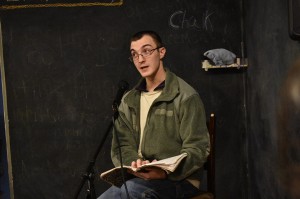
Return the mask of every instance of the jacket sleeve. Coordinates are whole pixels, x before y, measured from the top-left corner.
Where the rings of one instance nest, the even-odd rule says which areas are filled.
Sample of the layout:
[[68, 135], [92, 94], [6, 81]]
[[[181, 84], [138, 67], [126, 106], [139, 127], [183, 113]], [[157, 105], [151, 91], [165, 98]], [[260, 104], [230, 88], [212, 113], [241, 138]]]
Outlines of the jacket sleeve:
[[186, 178], [190, 176], [201, 168], [206, 161], [209, 154], [210, 147], [210, 143], [208, 131], [206, 123], [206, 119], [204, 106], [198, 94], [194, 94], [187, 99], [181, 103], [179, 112], [180, 126], [179, 132], [182, 140], [182, 146], [181, 153], [186, 152], [188, 155], [183, 164], [181, 164], [176, 170], [173, 175], [171, 174], [168, 178], [175, 180], [181, 180]]
[[138, 138], [137, 131], [134, 130], [133, 127], [131, 116], [129, 111], [129, 107], [122, 101], [119, 108], [119, 115], [117, 119], [116, 119], [114, 123], [113, 134], [111, 151], [111, 155], [112, 161], [115, 166], [120, 166], [121, 163], [120, 158], [120, 151], [121, 149], [122, 159], [123, 165], [131, 165], [131, 162], [137, 160], [138, 158], [137, 147], [138, 149]]

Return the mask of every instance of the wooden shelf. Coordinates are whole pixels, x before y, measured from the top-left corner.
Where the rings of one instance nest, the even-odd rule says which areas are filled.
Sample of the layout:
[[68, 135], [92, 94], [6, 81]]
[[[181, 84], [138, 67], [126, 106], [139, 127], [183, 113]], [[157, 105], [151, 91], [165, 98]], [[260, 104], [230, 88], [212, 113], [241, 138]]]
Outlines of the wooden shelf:
[[247, 58], [243, 58], [243, 62], [241, 62], [241, 58], [237, 58], [235, 63], [228, 65], [213, 65], [208, 61], [210, 60], [204, 60], [202, 63], [202, 68], [206, 71], [208, 71], [208, 69], [226, 68], [236, 68], [238, 69], [242, 67], [248, 67]]

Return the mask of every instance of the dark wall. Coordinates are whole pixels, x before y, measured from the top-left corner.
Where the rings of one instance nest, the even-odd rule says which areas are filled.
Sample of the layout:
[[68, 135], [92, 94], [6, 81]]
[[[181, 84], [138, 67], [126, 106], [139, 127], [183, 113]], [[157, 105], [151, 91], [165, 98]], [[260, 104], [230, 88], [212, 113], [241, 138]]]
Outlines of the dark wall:
[[288, 1], [274, 0], [270, 4], [270, 1], [248, 0], [246, 6], [246, 16], [247, 49], [249, 61], [249, 67], [247, 73], [248, 87], [247, 91], [248, 129], [247, 135], [249, 148], [249, 198], [262, 199], [271, 199], [288, 198], [287, 193], [283, 190], [278, 178], [279, 174], [278, 162], [280, 161], [278, 158], [278, 125], [277, 114], [279, 99], [279, 91], [289, 69], [296, 58], [300, 56], [300, 43], [291, 39], [288, 30]]
[[[216, 188], [218, 198], [243, 198], [245, 194], [245, 128], [245, 91], [246, 69], [222, 69], [205, 72], [201, 67], [202, 56], [205, 51], [216, 48], [224, 48], [234, 52], [239, 58], [241, 55], [240, 0], [180, 1], [136, 1], [128, 0], [122, 6], [108, 7], [44, 8], [10, 10], [2, 11], [1, 15], [4, 49], [4, 65], [6, 81], [7, 102], [11, 151], [14, 193], [15, 199], [24, 198], [72, 198], [81, 180], [81, 176], [99, 144], [111, 119], [112, 114], [111, 105], [118, 88], [117, 83], [122, 79], [127, 80], [132, 88], [139, 77], [134, 66], [128, 61], [130, 35], [139, 30], [150, 29], [158, 31], [165, 42], [167, 53], [165, 65], [197, 89], [205, 104], [207, 115], [211, 112], [215, 112], [217, 117]], [[99, 179], [98, 175], [112, 166], [109, 155], [111, 134], [98, 157], [95, 168], [96, 174], [95, 182], [98, 195], [109, 186]], [[79, 198], [85, 198], [83, 190]]]
[[3, 199], [8, 199], [9, 197], [9, 191], [8, 168], [7, 161], [6, 146], [5, 128], [4, 123], [4, 113], [2, 103], [3, 105], [2, 94], [2, 87], [0, 87], [1, 94], [0, 105], [0, 198]]

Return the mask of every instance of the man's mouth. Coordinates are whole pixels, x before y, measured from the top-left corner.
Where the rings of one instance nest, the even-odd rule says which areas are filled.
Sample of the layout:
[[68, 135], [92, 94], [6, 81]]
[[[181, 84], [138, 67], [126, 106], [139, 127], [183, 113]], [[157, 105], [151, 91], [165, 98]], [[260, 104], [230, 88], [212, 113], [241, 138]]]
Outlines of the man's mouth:
[[148, 67], [149, 66], [141, 66], [140, 69], [144, 69]]

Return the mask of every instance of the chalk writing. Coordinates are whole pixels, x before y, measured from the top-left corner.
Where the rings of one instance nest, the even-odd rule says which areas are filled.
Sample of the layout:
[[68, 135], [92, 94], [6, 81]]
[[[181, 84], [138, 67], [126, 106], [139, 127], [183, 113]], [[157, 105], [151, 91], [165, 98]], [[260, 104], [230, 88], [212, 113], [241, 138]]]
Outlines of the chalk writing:
[[210, 19], [213, 13], [211, 13], [208, 11], [206, 11], [203, 15], [203, 20], [202, 22], [194, 16], [188, 16], [187, 12], [186, 10], [182, 11], [183, 10], [179, 10], [177, 11], [176, 11], [170, 16], [169, 21], [169, 25], [174, 29], [194, 29], [199, 31], [205, 29], [203, 30], [209, 31], [213, 31], [213, 26]]
[[204, 15], [203, 18], [204, 16], [204, 20], [203, 25], [205, 30], [208, 31], [210, 30], [213, 31], [213, 26], [211, 22], [210, 17], [213, 13], [213, 12], [211, 13], [207, 10]]

